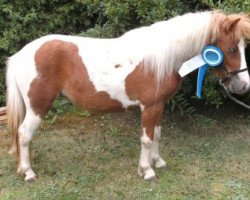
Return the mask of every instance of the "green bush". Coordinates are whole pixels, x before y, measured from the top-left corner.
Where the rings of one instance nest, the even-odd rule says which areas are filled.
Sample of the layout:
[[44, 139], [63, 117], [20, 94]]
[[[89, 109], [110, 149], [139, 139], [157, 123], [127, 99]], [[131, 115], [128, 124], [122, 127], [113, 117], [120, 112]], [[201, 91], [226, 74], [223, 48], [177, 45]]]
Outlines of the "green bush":
[[82, 32], [81, 35], [87, 36], [98, 37], [115, 37], [119, 36], [125, 32], [136, 27], [148, 25], [161, 20], [165, 20], [174, 16], [188, 12], [207, 9], [209, 8], [208, 6], [203, 4], [200, 0], [194, 0], [186, 2], [179, 0], [154, 0], [156, 1], [148, 0], [130, 0], [126, 1], [118, 0], [106, 0], [101, 2], [99, 1], [88, 1], [94, 3], [94, 7], [99, 8], [100, 13], [99, 22], [92, 28], [85, 32]]
[[52, 0], [48, 1], [44, 0], [13, 1], [5, 0], [1, 0], [0, 3], [0, 75], [0, 106], [4, 104], [5, 97], [4, 76], [3, 71], [7, 57], [13, 54], [19, 50], [26, 44], [34, 39], [50, 33], [72, 34], [76, 34], [93, 26], [98, 19], [98, 11], [96, 8], [89, 6], [85, 1], [73, 0], [75, 1], [63, 0]]
[[97, 20], [97, 15], [94, 10], [89, 10], [86, 4], [79, 1], [66, 1], [54, 0], [48, 1], [44, 0], [28, 1], [25, 2], [21, 1], [16, 1], [2, 0], [0, 4], [0, 16], [1, 14], [0, 23], [0, 65], [2, 68], [7, 57], [14, 53], [27, 43], [39, 37], [50, 33], [54, 33], [75, 34], [88, 29]]
[[249, 13], [250, 11], [250, 1], [248, 0], [218, 0], [202, 0], [203, 3], [208, 6], [214, 9], [218, 9], [222, 10], [227, 13], [237, 13], [244, 12]]

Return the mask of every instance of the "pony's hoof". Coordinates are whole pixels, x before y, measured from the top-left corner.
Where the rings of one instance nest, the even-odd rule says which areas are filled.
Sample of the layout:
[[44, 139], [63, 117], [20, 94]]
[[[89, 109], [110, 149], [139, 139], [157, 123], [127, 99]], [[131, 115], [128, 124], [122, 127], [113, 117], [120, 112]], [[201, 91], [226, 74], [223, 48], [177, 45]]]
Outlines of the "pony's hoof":
[[157, 180], [156, 176], [152, 176], [154, 177], [150, 177], [149, 179], [146, 179], [146, 181], [153, 183], [157, 182]]
[[157, 181], [156, 175], [152, 176], [146, 176], [145, 174], [144, 179], [145, 180], [149, 182], [153, 183]]
[[31, 168], [27, 170], [22, 170], [25, 171], [25, 181], [31, 183], [35, 182], [37, 180], [37, 176], [36, 175]]
[[146, 171], [144, 176], [144, 180], [152, 182], [156, 181], [156, 176], [154, 170], [150, 169], [151, 170]]
[[27, 177], [26, 176], [25, 181], [29, 183], [33, 183], [36, 182], [37, 178], [36, 176], [32, 177]]
[[160, 160], [156, 161], [155, 166], [157, 168], [165, 168], [167, 166], [166, 163], [163, 159], [158, 159]]

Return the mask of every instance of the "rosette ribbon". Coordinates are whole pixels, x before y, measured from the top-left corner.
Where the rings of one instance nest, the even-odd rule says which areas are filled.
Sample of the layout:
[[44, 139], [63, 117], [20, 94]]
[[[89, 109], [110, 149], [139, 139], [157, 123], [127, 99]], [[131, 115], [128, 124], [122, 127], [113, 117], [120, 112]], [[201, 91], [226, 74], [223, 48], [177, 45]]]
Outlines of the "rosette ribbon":
[[199, 68], [197, 78], [197, 83], [196, 94], [198, 98], [201, 98], [203, 80], [207, 71], [208, 67], [216, 67], [220, 66], [223, 61], [224, 56], [222, 52], [218, 47], [214, 46], [207, 46], [202, 50], [201, 54], [198, 55], [183, 63], [181, 67], [178, 72], [179, 72], [180, 76], [183, 77], [190, 73], [198, 68]]

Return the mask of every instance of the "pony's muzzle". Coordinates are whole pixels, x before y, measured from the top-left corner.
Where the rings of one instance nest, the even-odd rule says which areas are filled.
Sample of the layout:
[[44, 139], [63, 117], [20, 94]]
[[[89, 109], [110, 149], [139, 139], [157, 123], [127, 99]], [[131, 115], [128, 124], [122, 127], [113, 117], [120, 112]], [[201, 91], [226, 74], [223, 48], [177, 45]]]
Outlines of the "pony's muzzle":
[[245, 84], [242, 89], [242, 92], [245, 93], [248, 91], [249, 91], [250, 85], [249, 84]]
[[250, 87], [250, 84], [244, 81], [238, 81], [237, 84], [233, 83], [232, 83], [228, 86], [228, 90], [232, 93], [239, 94], [243, 94], [249, 91]]

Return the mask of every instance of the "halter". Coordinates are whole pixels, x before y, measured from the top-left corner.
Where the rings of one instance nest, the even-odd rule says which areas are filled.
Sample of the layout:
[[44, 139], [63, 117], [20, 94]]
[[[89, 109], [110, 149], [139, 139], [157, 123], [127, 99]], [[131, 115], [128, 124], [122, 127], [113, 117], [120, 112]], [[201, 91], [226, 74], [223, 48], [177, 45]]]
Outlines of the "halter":
[[249, 110], [250, 110], [250, 106], [246, 104], [241, 101], [240, 101], [231, 95], [228, 91], [224, 83], [231, 78], [231, 77], [240, 73], [248, 70], [248, 68], [243, 69], [239, 70], [232, 71], [228, 70], [228, 67], [226, 66], [224, 67], [225, 73], [224, 72], [225, 77], [224, 78], [220, 78], [219, 80], [219, 84], [221, 85], [224, 90], [226, 94], [232, 101], [245, 108]]
[[219, 80], [220, 84], [224, 84], [224, 82], [225, 82], [231, 78], [232, 76], [237, 75], [237, 74], [248, 70], [248, 68], [243, 69], [239, 70], [231, 71], [229, 70], [227, 65], [225, 65], [224, 68], [225, 74], [224, 72], [225, 77], [220, 79]]

